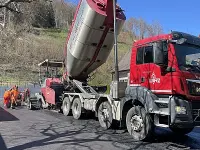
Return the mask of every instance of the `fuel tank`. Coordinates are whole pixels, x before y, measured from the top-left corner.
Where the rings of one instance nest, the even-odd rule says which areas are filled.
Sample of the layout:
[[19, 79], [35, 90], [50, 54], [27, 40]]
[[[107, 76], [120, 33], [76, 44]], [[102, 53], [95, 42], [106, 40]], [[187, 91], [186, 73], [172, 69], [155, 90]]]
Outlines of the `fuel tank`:
[[[113, 7], [112, 0], [81, 0], [77, 8], [70, 32], [69, 32], [66, 44], [65, 51], [65, 59], [66, 71], [69, 76], [75, 79], [86, 79], [89, 74], [105, 63], [113, 47], [114, 43], [114, 39], [113, 16]], [[119, 6], [117, 6], [117, 33], [120, 33], [121, 30], [126, 18], [123, 12]]]

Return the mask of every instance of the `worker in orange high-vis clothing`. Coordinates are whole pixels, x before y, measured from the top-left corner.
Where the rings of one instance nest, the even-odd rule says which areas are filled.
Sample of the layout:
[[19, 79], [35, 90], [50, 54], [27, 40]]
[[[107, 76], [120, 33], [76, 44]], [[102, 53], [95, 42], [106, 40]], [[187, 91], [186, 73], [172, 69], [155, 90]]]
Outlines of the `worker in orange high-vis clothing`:
[[10, 108], [8, 107], [10, 107], [11, 99], [11, 93], [12, 89], [8, 90], [5, 89], [4, 96], [3, 97], [4, 101], [3, 99], [4, 107]]
[[17, 107], [17, 99], [19, 95], [18, 86], [14, 86], [11, 92], [11, 108], [15, 108], [14, 107], [15, 104]]

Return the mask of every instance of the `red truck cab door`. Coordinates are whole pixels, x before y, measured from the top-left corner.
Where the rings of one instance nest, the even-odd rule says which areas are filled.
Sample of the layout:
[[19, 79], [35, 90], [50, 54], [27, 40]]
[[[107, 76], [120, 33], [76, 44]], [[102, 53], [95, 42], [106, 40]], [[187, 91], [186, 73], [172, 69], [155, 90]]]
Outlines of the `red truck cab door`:
[[157, 46], [156, 42], [152, 42], [154, 43], [151, 43], [136, 47], [133, 48], [132, 53], [131, 61], [130, 74], [130, 85], [133, 86], [140, 86], [145, 87], [155, 93], [164, 94], [168, 94], [172, 92], [171, 74], [166, 72], [165, 71], [166, 67], [168, 64], [168, 53], [167, 42], [166, 45], [162, 44], [166, 51], [164, 60], [165, 58], [166, 65], [156, 63], [157, 59], [160, 57], [156, 50]]

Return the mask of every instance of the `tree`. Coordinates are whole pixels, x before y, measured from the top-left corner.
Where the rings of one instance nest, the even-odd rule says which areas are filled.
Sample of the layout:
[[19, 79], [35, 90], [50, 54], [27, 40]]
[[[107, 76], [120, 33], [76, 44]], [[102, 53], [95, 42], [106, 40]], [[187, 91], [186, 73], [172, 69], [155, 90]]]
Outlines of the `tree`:
[[148, 29], [147, 34], [148, 32], [148, 36], [153, 36], [158, 35], [164, 32], [163, 31], [163, 30], [161, 26], [158, 22], [153, 22], [150, 26], [149, 24], [147, 31]]
[[53, 7], [51, 2], [42, 0], [38, 0], [37, 2], [32, 3], [30, 7], [31, 7], [31, 11], [32, 25], [35, 27], [51, 28], [55, 26], [55, 20]]
[[131, 18], [129, 19], [125, 22], [124, 31], [129, 33], [131, 35], [132, 39], [142, 39], [146, 37], [153, 36], [160, 34], [163, 32], [162, 26], [159, 23], [155, 22], [151, 23], [153, 24], [148, 24], [144, 19], [140, 18], [136, 19], [138, 18]]
[[30, 3], [36, 0], [1, 0], [0, 5], [0, 25], [4, 28], [5, 28], [7, 24], [10, 20], [10, 12], [16, 13], [20, 13], [19, 4], [20, 3]]
[[[21, 2], [22, 3], [29, 3], [34, 1], [36, 0], [2, 0], [0, 3], [0, 8], [6, 7], [5, 8], [11, 11], [18, 12], [19, 12], [19, 11], [16, 5], [16, 4]], [[16, 7], [14, 10], [11, 5], [12, 4]]]
[[136, 37], [136, 36], [133, 30], [134, 26], [135, 19], [133, 18], [131, 18], [125, 22], [125, 31], [129, 33], [129, 34], [132, 39], [132, 42]]
[[[0, 22], [2, 27], [3, 25], [4, 29], [10, 21], [13, 21], [13, 25], [15, 26], [21, 22], [25, 23], [26, 22], [27, 22], [38, 27], [54, 27], [55, 21], [54, 16], [54, 12], [51, 1], [49, 0], [2, 0], [2, 2], [0, 2]], [[27, 4], [28, 2], [28, 6]]]
[[54, 0], [53, 3], [53, 7], [55, 15], [55, 20], [56, 28], [69, 28], [69, 27], [72, 22], [75, 11], [76, 6], [74, 5], [76, 4], [72, 3], [67, 2], [67, 3], [63, 0]]
[[135, 25], [136, 31], [135, 31], [137, 34], [139, 39], [142, 39], [146, 37], [146, 36], [148, 25], [142, 18], [138, 18], [140, 19], [135, 20]]

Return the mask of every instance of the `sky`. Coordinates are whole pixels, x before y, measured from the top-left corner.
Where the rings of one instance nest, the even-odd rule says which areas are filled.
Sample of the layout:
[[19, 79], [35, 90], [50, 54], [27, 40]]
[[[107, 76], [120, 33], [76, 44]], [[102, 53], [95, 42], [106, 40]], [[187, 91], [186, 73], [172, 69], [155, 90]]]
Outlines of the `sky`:
[[149, 23], [151, 23], [155, 21], [159, 22], [163, 28], [165, 33], [167, 33], [171, 31], [171, 30], [184, 32], [198, 36], [199, 35], [200, 35], [200, 0], [118, 0], [118, 2], [121, 7], [125, 12], [127, 19], [131, 17], [137, 18], [141, 17], [142, 18]]
[[[117, 1], [121, 7], [125, 12], [127, 19], [131, 17], [140, 18], [142, 18], [149, 23], [151, 23], [154, 21], [159, 22], [163, 28], [165, 33], [169, 33], [171, 30], [176, 31], [184, 32], [198, 36], [200, 35], [200, 0], [117, 0]], [[64, 1], [69, 1], [77, 3], [80, 0], [66, 0]]]

